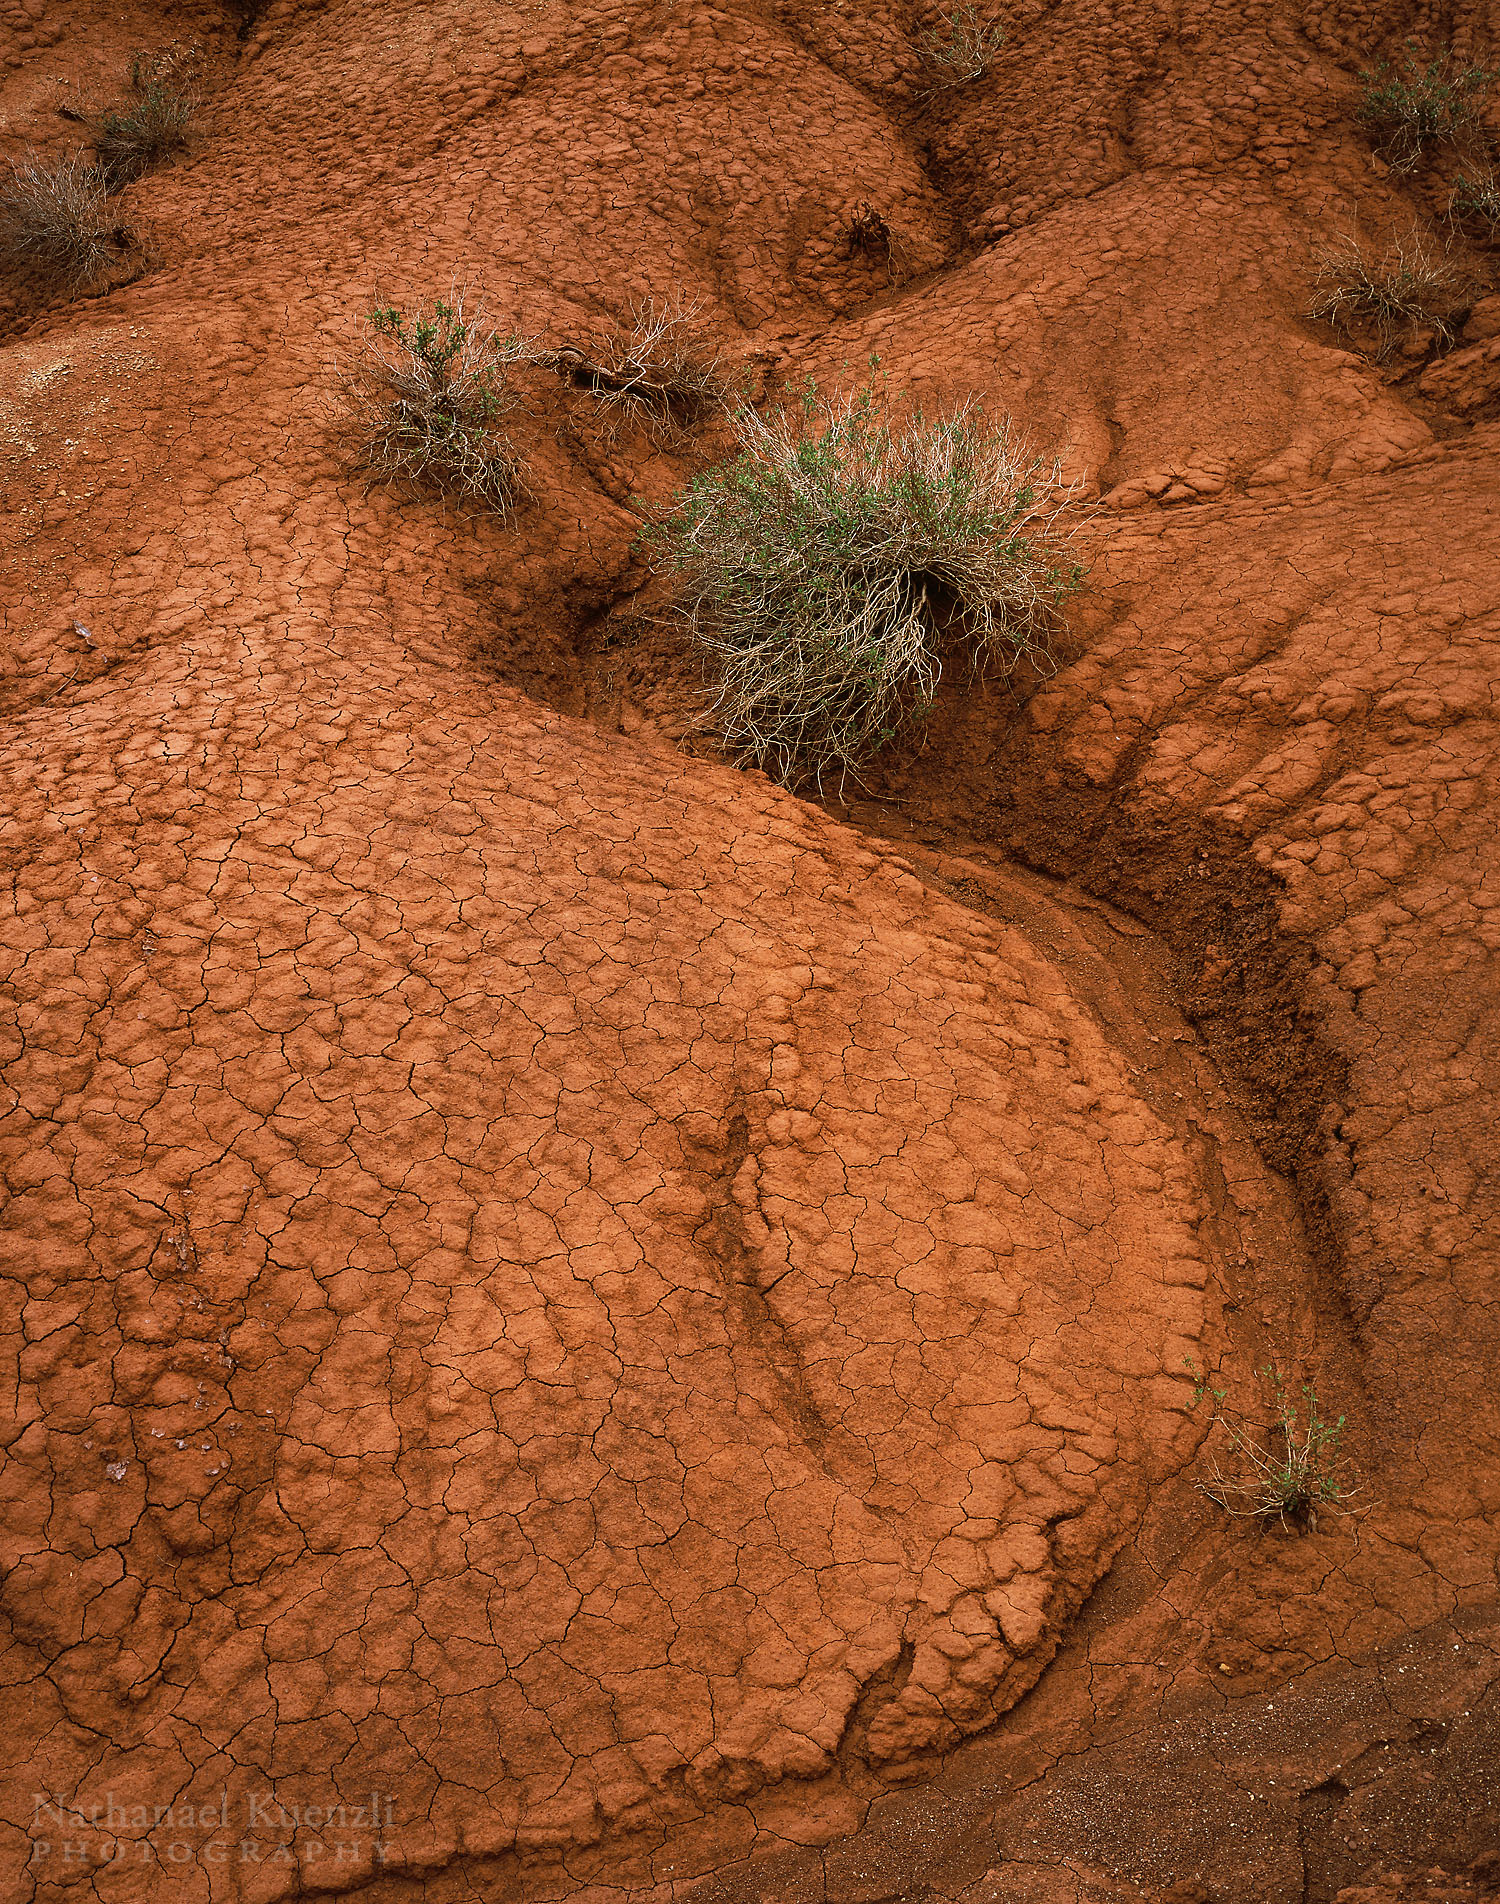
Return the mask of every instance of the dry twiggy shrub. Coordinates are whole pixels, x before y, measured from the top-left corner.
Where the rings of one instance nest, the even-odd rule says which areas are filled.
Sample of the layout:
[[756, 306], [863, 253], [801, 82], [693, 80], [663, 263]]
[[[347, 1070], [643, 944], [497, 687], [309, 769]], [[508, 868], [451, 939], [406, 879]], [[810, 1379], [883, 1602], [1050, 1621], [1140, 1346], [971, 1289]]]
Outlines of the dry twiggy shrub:
[[732, 401], [735, 389], [723, 365], [723, 347], [704, 319], [702, 302], [676, 295], [661, 299], [647, 299], [632, 304], [627, 325], [590, 341], [587, 350], [568, 343], [539, 354], [539, 360], [595, 399], [602, 415], [615, 425], [628, 419], [641, 421], [661, 442], [677, 438]]
[[1209, 1399], [1214, 1425], [1222, 1434], [1232, 1457], [1228, 1474], [1214, 1458], [1208, 1480], [1198, 1483], [1198, 1489], [1232, 1515], [1280, 1524], [1300, 1532], [1316, 1531], [1321, 1514], [1346, 1515], [1360, 1511], [1350, 1504], [1362, 1492], [1341, 1450], [1346, 1417], [1330, 1422], [1321, 1416], [1319, 1398], [1311, 1385], [1301, 1385], [1299, 1402], [1291, 1397], [1285, 1376], [1272, 1364], [1257, 1371], [1270, 1395], [1272, 1420], [1265, 1429], [1228, 1403], [1228, 1392], [1198, 1372], [1189, 1358], [1186, 1365], [1195, 1378], [1194, 1405]]
[[1007, 37], [1002, 27], [981, 21], [974, 4], [961, 4], [950, 9], [938, 26], [928, 30], [918, 40], [918, 50], [935, 77], [934, 91], [960, 85], [982, 77], [993, 63]]
[[1480, 133], [1493, 74], [1484, 67], [1463, 64], [1445, 47], [1424, 63], [1415, 46], [1409, 45], [1399, 69], [1386, 62], [1360, 75], [1364, 91], [1355, 115], [1372, 137], [1376, 154], [1396, 172], [1410, 172], [1419, 164], [1430, 147], [1446, 141], [1466, 141]]
[[1403, 341], [1430, 327], [1441, 344], [1452, 343], [1460, 319], [1473, 293], [1472, 280], [1447, 250], [1438, 251], [1426, 234], [1415, 228], [1395, 238], [1382, 253], [1374, 253], [1355, 235], [1347, 234], [1319, 253], [1315, 275], [1316, 292], [1308, 308], [1309, 317], [1330, 321], [1348, 332], [1374, 336], [1376, 357], [1385, 358]]
[[105, 176], [98, 166], [76, 158], [50, 161], [33, 154], [13, 162], [7, 175], [0, 179], [0, 250], [12, 271], [30, 288], [44, 295], [79, 296], [104, 284], [130, 248], [131, 234], [109, 211]]
[[692, 631], [718, 677], [709, 717], [732, 754], [786, 783], [842, 781], [885, 742], [922, 720], [932, 703], [947, 646], [968, 642], [974, 661], [1012, 670], [1024, 655], [1046, 667], [1060, 603], [1081, 581], [1081, 568], [1068, 557], [1056, 473], [1030, 454], [1005, 423], [991, 423], [975, 403], [934, 418], [914, 409], [898, 420], [886, 393], [867, 387], [844, 399], [823, 399], [809, 386], [801, 402], [763, 417], [743, 404], [731, 416], [742, 448], [738, 459], [698, 477], [642, 536], [656, 565], [681, 579]]
[[98, 164], [110, 191], [118, 190], [186, 146], [188, 128], [199, 103], [188, 78], [199, 51], [197, 47], [175, 48], [154, 56], [138, 55], [131, 64], [131, 95], [130, 103], [88, 115]]
[[500, 426], [522, 401], [509, 379], [515, 364], [536, 360], [536, 346], [522, 336], [502, 336], [487, 324], [482, 308], [466, 311], [466, 292], [458, 287], [446, 298], [408, 314], [390, 305], [377, 306], [370, 314], [362, 358], [341, 372], [338, 411], [351, 457], [375, 476], [418, 492], [429, 490], [471, 498], [508, 517], [522, 486], [521, 460]]

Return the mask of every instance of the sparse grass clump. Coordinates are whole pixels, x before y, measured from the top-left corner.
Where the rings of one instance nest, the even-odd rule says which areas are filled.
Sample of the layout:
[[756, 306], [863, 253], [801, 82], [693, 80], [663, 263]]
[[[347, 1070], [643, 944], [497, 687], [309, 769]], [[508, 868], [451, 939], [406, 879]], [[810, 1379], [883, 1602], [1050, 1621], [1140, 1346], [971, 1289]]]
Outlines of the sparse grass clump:
[[643, 422], [657, 439], [677, 438], [733, 399], [734, 390], [723, 364], [723, 348], [706, 322], [701, 302], [676, 295], [661, 299], [647, 299], [632, 304], [626, 325], [590, 341], [587, 350], [568, 343], [538, 356], [572, 384], [590, 393], [605, 418], [615, 423], [631, 419]]
[[1481, 125], [1493, 73], [1485, 67], [1463, 64], [1446, 47], [1424, 62], [1415, 46], [1409, 46], [1399, 69], [1386, 62], [1360, 75], [1364, 91], [1355, 116], [1371, 135], [1377, 155], [1396, 172], [1413, 171], [1433, 144], [1473, 137]]
[[745, 405], [733, 412], [740, 457], [697, 478], [643, 535], [654, 560], [685, 583], [693, 632], [718, 674], [712, 717], [732, 753], [786, 783], [842, 778], [930, 709], [949, 641], [970, 642], [975, 660], [1010, 669], [1025, 655], [1045, 665], [1059, 605], [1082, 579], [1059, 530], [1055, 475], [972, 402], [951, 415], [893, 417], [888, 396], [868, 387], [845, 399], [821, 399], [810, 387], [800, 404], [762, 417]]
[[1231, 1514], [1280, 1524], [1300, 1532], [1315, 1531], [1322, 1513], [1346, 1514], [1357, 1511], [1349, 1504], [1360, 1493], [1342, 1450], [1345, 1416], [1330, 1422], [1321, 1416], [1319, 1399], [1311, 1384], [1300, 1385], [1300, 1401], [1291, 1397], [1285, 1376], [1272, 1364], [1257, 1371], [1269, 1390], [1272, 1420], [1264, 1429], [1228, 1404], [1228, 1391], [1215, 1385], [1187, 1362], [1195, 1380], [1194, 1405], [1209, 1399], [1215, 1427], [1221, 1430], [1233, 1456], [1232, 1471], [1227, 1475], [1215, 1459], [1209, 1479], [1198, 1484], [1200, 1490]]
[[535, 346], [517, 335], [502, 337], [487, 325], [482, 311], [466, 314], [464, 291], [456, 290], [446, 299], [408, 313], [389, 305], [371, 310], [363, 357], [342, 376], [342, 410], [354, 458], [379, 478], [409, 487], [470, 498], [508, 516], [521, 486], [521, 462], [500, 425], [521, 403], [508, 374], [515, 364], [535, 359]]
[[1377, 358], [1387, 357], [1399, 344], [1430, 328], [1439, 343], [1450, 344], [1474, 288], [1461, 265], [1417, 228], [1393, 240], [1382, 253], [1374, 253], [1355, 236], [1347, 234], [1319, 254], [1315, 276], [1316, 293], [1308, 308], [1309, 317], [1330, 321], [1346, 331], [1372, 337]]
[[90, 119], [98, 165], [110, 190], [118, 190], [186, 146], [188, 129], [198, 103], [185, 77], [195, 49], [175, 50], [156, 56], [138, 56], [131, 65], [131, 98], [128, 104], [104, 110]]
[[79, 159], [46, 160], [34, 155], [13, 162], [6, 175], [0, 175], [0, 250], [9, 266], [30, 288], [45, 295], [79, 296], [104, 284], [130, 245], [129, 234], [109, 212], [106, 179], [98, 166]]
[[981, 20], [973, 3], [953, 6], [944, 16], [939, 25], [928, 30], [918, 41], [919, 53], [933, 73], [937, 89], [960, 85], [980, 78], [989, 70], [1007, 37], [1002, 27]]

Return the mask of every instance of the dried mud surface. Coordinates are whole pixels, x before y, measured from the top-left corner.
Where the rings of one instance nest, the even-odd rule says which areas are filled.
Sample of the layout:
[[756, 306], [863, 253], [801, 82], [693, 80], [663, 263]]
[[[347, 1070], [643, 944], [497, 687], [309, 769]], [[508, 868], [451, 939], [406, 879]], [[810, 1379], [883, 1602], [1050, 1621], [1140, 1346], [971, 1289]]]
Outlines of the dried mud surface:
[[[0, 17], [0, 136], [7, 154], [77, 145], [64, 107], [119, 87], [133, 52], [196, 39], [207, 51], [191, 150], [126, 193], [152, 268], [103, 296], [45, 307], [11, 285], [0, 318], [5, 630], [0, 666], [6, 968], [0, 1119], [5, 1211], [0, 1892], [30, 1902], [567, 1899], [596, 1904], [1474, 1904], [1500, 1896], [1496, 1195], [1495, 655], [1500, 631], [1500, 259], [1471, 248], [1477, 298], [1455, 348], [1382, 365], [1300, 315], [1318, 242], [1432, 213], [1422, 185], [1386, 177], [1353, 124], [1357, 68], [1415, 31], [1494, 58], [1500, 17], [1475, 0], [1432, 11], [1384, 0], [1021, 0], [992, 73], [933, 98], [913, 44], [934, 9], [807, 0], [285, 4], [246, 14], [14, 2]], [[519, 433], [532, 490], [512, 526], [366, 486], [340, 459], [327, 402], [373, 298], [428, 299], [465, 280], [503, 322], [565, 344], [664, 289], [701, 297], [759, 378], [853, 377], [873, 352], [900, 387], [1009, 408], [1100, 506], [1081, 536], [1092, 568], [1052, 679], [1023, 694], [951, 671], [926, 738], [835, 811], [718, 762], [688, 734], [696, 683], [679, 641], [649, 622], [631, 497], [664, 495], [716, 449], [598, 431], [586, 398], [538, 374]], [[1188, 1358], [1249, 1402], [1272, 1359], [1346, 1415], [1364, 1511], [1297, 1536], [1226, 1518], [1196, 1487], [1209, 1457]], [[889, 266], [850, 250], [846, 220], [869, 201], [894, 233]]]

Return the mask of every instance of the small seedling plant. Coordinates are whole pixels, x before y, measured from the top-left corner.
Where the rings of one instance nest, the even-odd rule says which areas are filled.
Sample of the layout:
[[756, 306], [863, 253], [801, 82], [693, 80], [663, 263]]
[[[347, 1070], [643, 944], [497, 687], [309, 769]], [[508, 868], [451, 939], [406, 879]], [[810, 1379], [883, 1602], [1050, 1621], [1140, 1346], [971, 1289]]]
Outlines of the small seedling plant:
[[1445, 47], [1424, 61], [1416, 46], [1408, 46], [1399, 68], [1386, 61], [1360, 75], [1364, 90], [1355, 115], [1371, 136], [1377, 156], [1398, 173], [1413, 171], [1434, 145], [1473, 138], [1482, 126], [1489, 90], [1496, 74], [1483, 66], [1463, 64]]
[[1301, 1384], [1295, 1394], [1281, 1370], [1271, 1363], [1257, 1371], [1270, 1399], [1272, 1421], [1266, 1427], [1230, 1405], [1228, 1391], [1197, 1370], [1190, 1359], [1185, 1362], [1194, 1379], [1194, 1407], [1208, 1401], [1215, 1425], [1229, 1446], [1228, 1472], [1215, 1457], [1208, 1480], [1198, 1482], [1199, 1490], [1232, 1515], [1273, 1523], [1296, 1532], [1315, 1532], [1321, 1515], [1356, 1513], [1352, 1503], [1362, 1489], [1355, 1485], [1342, 1449], [1346, 1417], [1327, 1420], [1312, 1384]]
[[536, 359], [536, 345], [519, 335], [500, 336], [478, 311], [467, 313], [465, 291], [458, 291], [409, 313], [393, 305], [378, 305], [368, 313], [364, 355], [342, 378], [343, 410], [356, 459], [377, 476], [415, 490], [431, 490], [479, 501], [504, 517], [511, 512], [521, 486], [521, 460], [499, 426], [521, 403], [509, 377], [514, 365]]
[[990, 69], [1005, 42], [1006, 34], [1001, 26], [983, 21], [973, 4], [961, 4], [950, 9], [939, 24], [922, 35], [918, 43], [919, 52], [934, 77], [936, 91], [978, 80]]
[[686, 614], [716, 682], [709, 719], [731, 755], [790, 785], [842, 786], [878, 749], [922, 721], [933, 703], [946, 647], [966, 642], [974, 662], [1010, 671], [1026, 656], [1045, 668], [1062, 603], [1081, 583], [1082, 568], [1070, 555], [1055, 471], [1030, 454], [1006, 421], [992, 422], [976, 402], [937, 416], [901, 404], [873, 382], [846, 397], [825, 398], [809, 383], [799, 399], [763, 416], [746, 404], [730, 412], [741, 450], [737, 458], [696, 478], [642, 534], [646, 553], [684, 590]]

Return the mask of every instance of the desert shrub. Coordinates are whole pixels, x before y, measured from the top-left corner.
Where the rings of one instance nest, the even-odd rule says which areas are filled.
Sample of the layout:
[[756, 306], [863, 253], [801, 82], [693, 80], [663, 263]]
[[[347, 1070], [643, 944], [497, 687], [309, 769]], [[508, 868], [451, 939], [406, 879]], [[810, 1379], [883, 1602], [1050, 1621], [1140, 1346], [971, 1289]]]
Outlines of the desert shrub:
[[137, 56], [131, 67], [131, 95], [130, 103], [94, 114], [89, 118], [97, 161], [109, 189], [116, 191], [186, 146], [188, 128], [198, 103], [186, 79], [195, 49], [175, 49], [157, 56]]
[[625, 325], [591, 340], [587, 349], [568, 344], [540, 353], [540, 358], [576, 387], [588, 391], [606, 418], [617, 423], [628, 418], [644, 422], [658, 439], [677, 437], [732, 400], [734, 387], [724, 367], [722, 347], [705, 320], [701, 302], [677, 296], [634, 302]]
[[643, 534], [648, 553], [685, 588], [692, 630], [718, 678], [710, 717], [733, 754], [787, 783], [842, 778], [930, 709], [948, 642], [966, 638], [975, 659], [1009, 670], [1025, 655], [1045, 665], [1059, 604], [1081, 581], [1081, 568], [1068, 557], [1054, 473], [1026, 451], [1006, 423], [991, 423], [975, 403], [934, 418], [914, 409], [898, 420], [886, 395], [867, 386], [848, 399], [825, 400], [810, 387], [800, 403], [763, 417], [744, 404], [733, 412], [740, 456], [696, 479]]
[[130, 246], [130, 233], [109, 213], [105, 178], [99, 167], [76, 158], [49, 161], [34, 155], [12, 162], [8, 175], [0, 176], [0, 250], [12, 270], [34, 289], [44, 294], [80, 295], [104, 283]]
[[1377, 357], [1385, 357], [1403, 340], [1430, 328], [1440, 342], [1449, 343], [1474, 288], [1464, 269], [1446, 250], [1439, 251], [1422, 231], [1415, 229], [1392, 240], [1383, 252], [1375, 253], [1350, 233], [1319, 253], [1315, 276], [1315, 294], [1308, 308], [1309, 317], [1330, 321], [1347, 331], [1373, 335]]
[[1342, 1450], [1345, 1416], [1330, 1422], [1321, 1415], [1319, 1399], [1311, 1384], [1300, 1385], [1300, 1401], [1291, 1396], [1285, 1376], [1272, 1364], [1257, 1371], [1268, 1391], [1271, 1420], [1265, 1426], [1228, 1405], [1228, 1392], [1197, 1371], [1190, 1360], [1186, 1363], [1195, 1380], [1194, 1406], [1208, 1399], [1216, 1426], [1230, 1449], [1231, 1471], [1227, 1474], [1215, 1458], [1209, 1479], [1198, 1483], [1199, 1489], [1232, 1515], [1277, 1522], [1300, 1531], [1315, 1531], [1321, 1513], [1353, 1513], [1352, 1501], [1361, 1492]]
[[980, 77], [989, 70], [1005, 41], [1004, 28], [980, 20], [974, 4], [962, 4], [949, 9], [938, 25], [922, 35], [918, 43], [919, 52], [934, 76], [937, 88], [960, 85]]
[[535, 346], [517, 335], [502, 337], [487, 325], [482, 310], [466, 313], [466, 293], [458, 288], [446, 299], [408, 313], [387, 304], [371, 310], [362, 358], [342, 374], [340, 409], [353, 457], [376, 476], [411, 488], [470, 497], [507, 516], [521, 487], [520, 459], [499, 426], [521, 401], [509, 378], [512, 366], [535, 357]]
[[1394, 69], [1388, 61], [1360, 75], [1364, 90], [1355, 115], [1372, 137], [1377, 154], [1397, 172], [1413, 170], [1431, 145], [1473, 134], [1480, 127], [1493, 74], [1483, 66], [1461, 64], [1448, 48], [1442, 49], [1424, 63], [1415, 47], [1408, 47], [1402, 65]]
[[1453, 181], [1449, 194], [1448, 213], [1449, 219], [1490, 243], [1500, 237], [1500, 171], [1492, 162], [1474, 168]]

